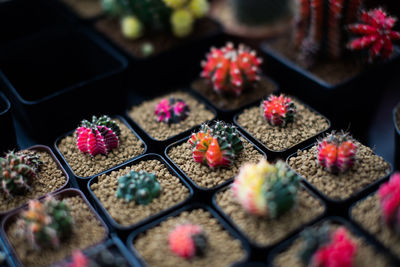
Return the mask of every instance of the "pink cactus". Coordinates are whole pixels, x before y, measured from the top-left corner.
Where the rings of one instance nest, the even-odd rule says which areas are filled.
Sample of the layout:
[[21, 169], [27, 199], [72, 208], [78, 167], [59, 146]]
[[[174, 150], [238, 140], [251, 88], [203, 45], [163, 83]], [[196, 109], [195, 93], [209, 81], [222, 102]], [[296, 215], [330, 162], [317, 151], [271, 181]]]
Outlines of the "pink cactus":
[[259, 67], [262, 62], [262, 59], [257, 57], [256, 52], [248, 48], [243, 45], [239, 45], [237, 51], [234, 47], [232, 43], [227, 43], [226, 46], [218, 49], [213, 47], [206, 57], [208, 58], [202, 62], [203, 71], [200, 76], [212, 82], [214, 90], [219, 93], [225, 93], [229, 94], [240, 95], [247, 86], [259, 80]]
[[94, 115], [91, 123], [86, 120], [82, 121], [81, 126], [77, 128], [76, 133], [75, 131], [77, 145], [80, 151], [84, 153], [88, 153], [92, 156], [99, 154], [107, 155], [111, 150], [119, 146], [119, 141], [120, 129], [117, 123], [113, 121], [107, 116], [103, 116], [98, 119]]
[[264, 116], [268, 123], [273, 126], [281, 126], [283, 127], [287, 125], [287, 123], [294, 121], [294, 116], [296, 112], [296, 107], [293, 101], [288, 97], [286, 97], [281, 94], [280, 96], [271, 95], [267, 100], [263, 102]]
[[378, 193], [380, 201], [382, 217], [384, 222], [390, 227], [400, 233], [400, 173], [398, 172], [393, 174], [388, 182], [382, 185], [379, 189]]
[[360, 19], [362, 23], [351, 24], [349, 27], [350, 32], [356, 35], [361, 35], [361, 36], [350, 41], [347, 46], [349, 50], [360, 50], [369, 49], [369, 61], [372, 62], [377, 58], [384, 59], [389, 59], [394, 50], [392, 42], [395, 40], [400, 40], [400, 33], [392, 30], [395, 24], [397, 19], [389, 16], [380, 8], [378, 8], [368, 11], [362, 11]]
[[353, 266], [356, 253], [357, 253], [358, 247], [356, 243], [350, 239], [347, 232], [345, 228], [341, 227], [334, 232], [331, 240], [328, 244], [323, 246], [317, 250], [314, 254], [312, 258], [311, 267], [349, 267]]
[[157, 105], [155, 109], [155, 113], [158, 122], [164, 122], [169, 124], [172, 123], [178, 123], [184, 120], [189, 116], [190, 110], [188, 105], [184, 101], [180, 99], [171, 98], [169, 99], [162, 99]]
[[183, 224], [185, 225], [180, 225], [175, 228], [169, 235], [169, 246], [171, 251], [175, 254], [185, 259], [190, 259], [197, 255], [202, 255], [206, 246], [207, 240], [205, 236], [201, 226], [197, 225], [189, 224]]

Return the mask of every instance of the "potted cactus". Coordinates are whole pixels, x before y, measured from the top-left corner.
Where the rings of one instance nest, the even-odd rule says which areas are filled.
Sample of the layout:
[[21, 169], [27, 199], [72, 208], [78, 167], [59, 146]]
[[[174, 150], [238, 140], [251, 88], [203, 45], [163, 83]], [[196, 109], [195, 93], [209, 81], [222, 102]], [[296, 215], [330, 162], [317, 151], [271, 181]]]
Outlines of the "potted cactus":
[[60, 261], [77, 249], [85, 249], [96, 244], [101, 242], [108, 235], [108, 229], [102, 221], [95, 213], [81, 192], [77, 190], [68, 189], [47, 197], [41, 201], [37, 200], [31, 200], [28, 206], [19, 209], [5, 218], [3, 225], [3, 235], [12, 251], [14, 257], [19, 261], [18, 264], [22, 264], [26, 266], [46, 266]]
[[166, 218], [162, 218], [155, 223], [140, 230], [130, 236], [128, 243], [137, 254], [144, 265], [151, 266], [203, 266], [207, 265], [220, 266], [229, 266], [237, 262], [245, 259], [246, 255], [245, 249], [240, 241], [236, 240], [236, 235], [232, 234], [231, 229], [217, 219], [218, 218], [214, 212], [208, 209], [192, 207], [178, 210]]
[[[394, 63], [399, 57], [392, 43], [400, 38], [400, 33], [394, 31], [393, 27], [396, 20], [380, 8], [369, 10], [361, 9], [363, 0], [328, 1], [330, 0], [296, 0], [295, 16], [292, 34], [288, 34], [276, 40], [264, 43], [262, 47], [267, 56], [267, 61], [273, 77], [292, 93], [304, 99], [309, 99], [312, 106], [320, 110], [337, 123], [339, 127], [347, 127], [350, 121], [357, 128], [365, 127], [369, 117], [365, 112], [372, 112], [371, 107], [379, 95], [380, 90], [376, 90], [377, 87], [381, 88], [387, 79], [393, 72]], [[363, 101], [352, 101], [360, 96], [366, 90], [370, 91], [368, 95], [363, 95]], [[352, 114], [353, 110], [363, 110], [363, 117], [358, 113]], [[337, 109], [337, 103], [342, 103], [341, 108]]]
[[235, 117], [235, 122], [271, 151], [278, 152], [285, 151], [325, 131], [331, 126], [327, 119], [299, 101], [291, 97], [282, 94], [279, 96], [273, 95], [269, 96], [266, 100], [261, 102], [261, 107], [257, 106], [246, 109], [240, 114]]
[[145, 101], [138, 105], [131, 107], [128, 112], [128, 116], [144, 130], [151, 138], [159, 141], [163, 141], [188, 131], [198, 125], [214, 118], [213, 111], [208, 108], [202, 103], [198, 101], [191, 95], [189, 93], [178, 91], [151, 100]]
[[185, 201], [190, 197], [190, 190], [161, 158], [152, 155], [142, 157], [128, 166], [125, 166], [94, 178], [89, 183], [89, 189], [97, 202], [114, 226], [119, 229], [131, 229], [133, 226], [148, 220]]
[[365, 266], [391, 266], [392, 263], [385, 254], [379, 253], [377, 249], [367, 243], [365, 239], [354, 234], [352, 230], [346, 226], [332, 221], [324, 221], [324, 223], [307, 228], [285, 245], [280, 247], [274, 252], [273, 266], [292, 266], [296, 267], [307, 266], [319, 266], [323, 267], [336, 266], [360, 267]]
[[[289, 166], [305, 179], [310, 184], [331, 200], [340, 201], [344, 201], [353, 198], [367, 187], [390, 174], [391, 170], [389, 163], [379, 156], [374, 154], [373, 150], [363, 145], [354, 139], [347, 133], [333, 131], [320, 140], [315, 144], [295, 154], [288, 158], [288, 162]], [[307, 168], [302, 167], [307, 165]]]
[[83, 120], [77, 129], [60, 138], [56, 142], [56, 146], [59, 152], [75, 175], [82, 178], [90, 177], [105, 171], [110, 168], [118, 165], [143, 153], [146, 149], [144, 144], [135, 133], [121, 117], [117, 117], [114, 121], [107, 114], [99, 117], [93, 116], [91, 121], [87, 120]]
[[270, 246], [285, 238], [292, 232], [296, 230], [322, 214], [324, 210], [323, 204], [306, 190], [299, 182], [300, 178], [292, 171], [288, 168], [284, 162], [279, 160], [274, 164], [268, 163], [264, 158], [260, 162], [243, 164], [231, 187], [223, 190], [216, 194], [214, 201], [219, 209], [249, 238], [252, 243], [258, 246]]
[[61, 166], [59, 162], [49, 148], [45, 146], [34, 146], [18, 152], [10, 151], [0, 158], [0, 208], [0, 215], [4, 215], [17, 208], [25, 204], [31, 199], [36, 199], [52, 192], [60, 190], [68, 184], [69, 178], [67, 174]]
[[232, 178], [242, 163], [246, 161], [256, 162], [262, 155], [254, 146], [239, 133], [235, 126], [226, 123], [222, 121], [215, 121], [208, 124], [202, 124], [199, 131], [193, 133], [189, 139], [186, 138], [171, 145], [167, 149], [167, 154], [170, 160], [180, 168], [191, 180], [196, 186], [205, 189], [213, 188], [226, 182]]
[[226, 111], [230, 111], [238, 109], [251, 103], [259, 100], [263, 97], [270, 94], [277, 89], [275, 83], [265, 76], [261, 75], [260, 67], [262, 63], [262, 59], [258, 57], [255, 51], [241, 44], [236, 49], [233, 43], [229, 42], [224, 47], [218, 48], [212, 47], [210, 51], [206, 56], [206, 60], [201, 63], [203, 69], [200, 75], [202, 78], [195, 80], [192, 84], [192, 88], [220, 110]]
[[353, 220], [357, 222], [361, 227], [365, 229], [374, 236], [395, 255], [400, 254], [400, 240], [399, 236], [400, 222], [398, 217], [400, 204], [400, 193], [399, 189], [400, 183], [400, 173], [396, 172], [391, 177], [389, 181], [380, 186], [379, 190], [373, 193], [356, 203], [352, 208], [350, 213]]

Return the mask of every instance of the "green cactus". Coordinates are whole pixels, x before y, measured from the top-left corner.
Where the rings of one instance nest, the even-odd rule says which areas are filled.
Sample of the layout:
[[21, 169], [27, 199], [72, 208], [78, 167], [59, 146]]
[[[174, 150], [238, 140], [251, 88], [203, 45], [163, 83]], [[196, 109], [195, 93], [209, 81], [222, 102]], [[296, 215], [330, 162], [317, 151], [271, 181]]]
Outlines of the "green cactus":
[[12, 151], [7, 153], [5, 157], [0, 159], [0, 182], [1, 184], [0, 189], [7, 197], [11, 197], [15, 194], [21, 193], [26, 191], [30, 189], [30, 186], [34, 179], [36, 177], [42, 163], [40, 159], [40, 156], [30, 151], [23, 151], [15, 153]]
[[[210, 134], [214, 137], [216, 137], [221, 150], [230, 150], [233, 156], [237, 155], [244, 148], [243, 145], [242, 141], [240, 139], [239, 134], [236, 127], [232, 125], [226, 123], [222, 121], [216, 121], [212, 126], [208, 126], [210, 127]], [[202, 129], [207, 126], [206, 125], [202, 125]]]
[[118, 178], [118, 188], [116, 193], [116, 197], [125, 199], [126, 202], [134, 201], [138, 204], [145, 205], [149, 204], [153, 199], [158, 197], [161, 191], [161, 187], [159, 183], [155, 174], [143, 171], [135, 172], [137, 171], [132, 171], [126, 175], [122, 176]]
[[118, 136], [120, 136], [121, 132], [121, 130], [117, 122], [113, 120], [108, 116], [106, 115], [104, 115], [98, 118], [95, 116], [92, 117], [92, 121], [84, 120], [81, 122], [81, 126], [83, 126], [87, 128], [95, 129], [99, 126], [104, 126], [110, 129]]

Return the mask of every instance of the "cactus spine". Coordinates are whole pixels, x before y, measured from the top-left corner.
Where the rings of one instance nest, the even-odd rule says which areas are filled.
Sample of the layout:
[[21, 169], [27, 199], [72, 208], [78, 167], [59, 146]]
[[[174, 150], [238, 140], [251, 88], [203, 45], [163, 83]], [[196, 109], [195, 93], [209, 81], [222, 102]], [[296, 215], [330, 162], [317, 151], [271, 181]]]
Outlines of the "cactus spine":
[[58, 201], [51, 197], [47, 197], [43, 203], [37, 200], [30, 200], [28, 210], [22, 212], [21, 217], [18, 222], [18, 224], [22, 229], [33, 248], [38, 249], [49, 247], [58, 248], [60, 244], [60, 241], [68, 237], [72, 231], [73, 225], [73, 220], [70, 214], [70, 209], [68, 205], [65, 201]]
[[187, 223], [189, 224], [178, 225], [169, 235], [169, 245], [171, 252], [185, 259], [190, 259], [196, 256], [200, 256], [204, 255], [207, 244], [207, 238], [201, 226]]
[[118, 188], [116, 194], [117, 198], [123, 198], [126, 202], [134, 201], [138, 204], [145, 205], [149, 204], [153, 199], [158, 197], [161, 191], [161, 187], [159, 183], [155, 174], [149, 173], [143, 171], [135, 172], [137, 171], [132, 171], [126, 175], [122, 176], [118, 178]]
[[0, 158], [0, 179], [1, 185], [0, 190], [8, 197], [12, 198], [13, 195], [24, 192], [27, 190], [30, 190], [30, 186], [36, 177], [40, 167], [43, 164], [40, 160], [40, 156], [32, 152], [28, 151], [24, 151], [15, 153], [11, 151], [6, 154], [4, 158]]
[[207, 124], [202, 125], [199, 132], [193, 133], [188, 142], [192, 145], [193, 153], [193, 158], [196, 162], [205, 164], [212, 168], [219, 166], [227, 166], [231, 165], [236, 157], [243, 149], [243, 145], [238, 133], [236, 127], [221, 121], [217, 121], [211, 126]]
[[235, 198], [242, 206], [246, 211], [252, 214], [273, 219], [290, 210], [296, 202], [297, 193], [299, 185], [299, 178], [294, 172], [289, 169], [283, 161], [279, 161], [275, 164], [270, 164], [264, 158], [257, 164], [247, 163], [241, 167], [238, 176], [236, 177], [232, 186], [232, 192]]

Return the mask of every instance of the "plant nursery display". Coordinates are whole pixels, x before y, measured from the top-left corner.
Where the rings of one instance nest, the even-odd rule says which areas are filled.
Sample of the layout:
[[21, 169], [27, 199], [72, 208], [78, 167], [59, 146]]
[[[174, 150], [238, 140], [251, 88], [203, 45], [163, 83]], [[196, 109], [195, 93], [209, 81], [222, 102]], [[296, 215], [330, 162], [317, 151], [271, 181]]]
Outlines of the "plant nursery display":
[[190, 94], [182, 91], [178, 91], [151, 100], [145, 101], [138, 105], [131, 107], [128, 112], [128, 116], [134, 121], [152, 138], [158, 140], [165, 140], [187, 131], [200, 124], [212, 120], [215, 116], [212, 110], [206, 107], [206, 105], [200, 102]]
[[323, 267], [342, 266], [354, 267], [369, 266], [391, 266], [389, 260], [383, 256], [379, 254], [377, 250], [364, 239], [356, 235], [349, 229], [346, 226], [326, 221], [319, 225], [313, 226], [302, 231], [298, 237], [284, 250], [279, 252], [273, 260], [273, 266], [319, 266]]
[[344, 200], [354, 196], [369, 185], [389, 175], [391, 171], [390, 165], [381, 157], [374, 154], [373, 150], [361, 144], [355, 140], [347, 133], [334, 131], [329, 134], [310, 147], [300, 151], [288, 158], [288, 164], [292, 168], [309, 183], [320, 191], [326, 196], [331, 199], [338, 200]]
[[326, 118], [294, 98], [282, 94], [280, 95], [271, 95], [265, 100], [261, 102], [261, 106], [250, 107], [246, 109], [236, 117], [237, 124], [245, 130], [265, 146], [268, 150], [275, 151], [282, 151], [287, 150], [329, 129], [330, 123]]
[[233, 110], [254, 102], [271, 93], [276, 89], [275, 84], [267, 78], [261, 74], [260, 66], [262, 63], [262, 58], [258, 57], [255, 51], [242, 44], [235, 48], [233, 43], [229, 42], [224, 47], [218, 48], [212, 47], [210, 51], [206, 56], [206, 60], [201, 62], [203, 70], [200, 75], [201, 79], [196, 80], [192, 84], [193, 89], [198, 92], [215, 106], [224, 110]]
[[[222, 212], [226, 214], [239, 229], [254, 243], [260, 246], [264, 246], [271, 245], [283, 239], [293, 231], [316, 218], [323, 213], [324, 209], [322, 202], [309, 193], [299, 182], [300, 178], [294, 172], [289, 169], [283, 161], [278, 161], [274, 164], [268, 162], [263, 158], [259, 163], [246, 163], [242, 165], [231, 187], [218, 192], [215, 198], [215, 202]], [[276, 227], [279, 225], [285, 227]]]
[[93, 116], [91, 121], [83, 120], [74, 133], [70, 133], [60, 139], [56, 146], [75, 175], [82, 177], [89, 177], [100, 173], [142, 154], [145, 150], [145, 146], [132, 130], [127, 126], [125, 122], [118, 118], [112, 119], [106, 115], [99, 117]]
[[188, 140], [178, 142], [170, 146], [167, 150], [168, 157], [198, 186], [202, 188], [213, 188], [233, 178], [241, 164], [247, 161], [255, 162], [263, 155], [239, 133], [235, 126], [221, 121], [215, 121], [208, 124], [202, 124], [199, 131], [192, 134]]
[[11, 151], [0, 158], [0, 210], [0, 214], [3, 215], [22, 205], [27, 203], [31, 199], [35, 199], [47, 194], [61, 189], [65, 187], [69, 179], [64, 170], [49, 148], [42, 146], [36, 146], [17, 152]]

